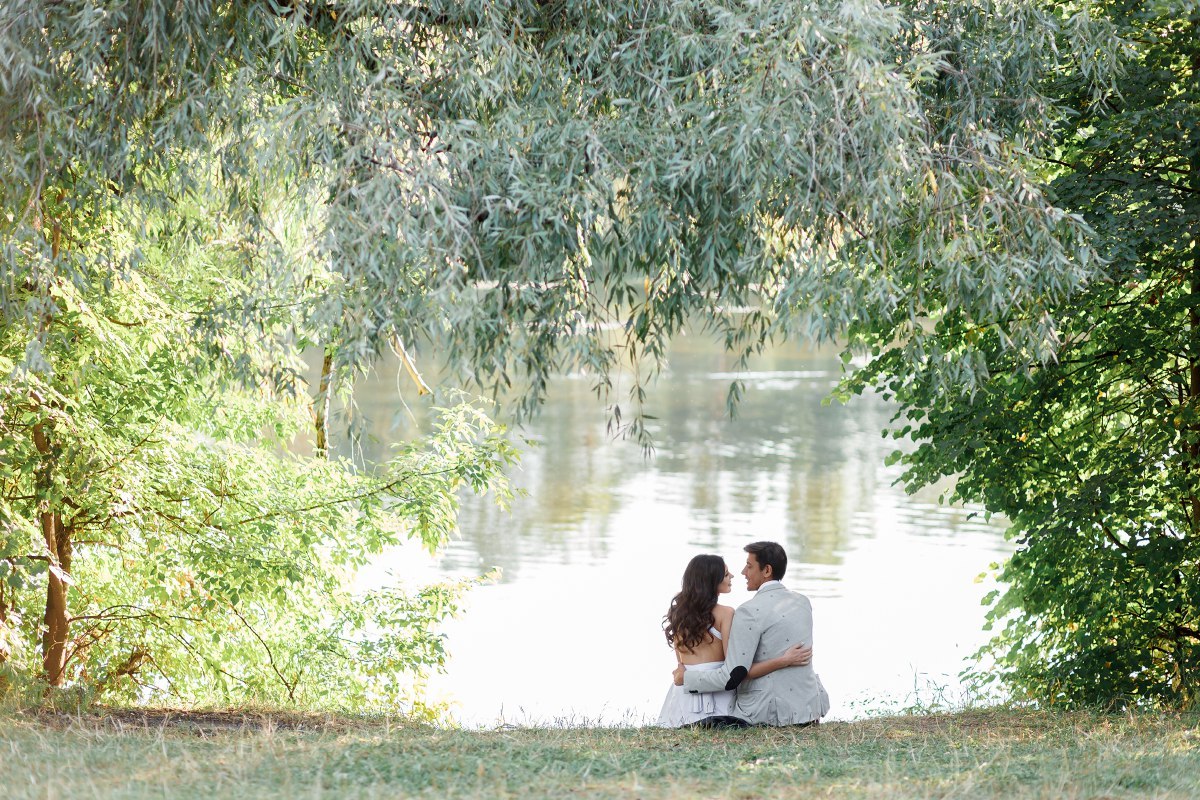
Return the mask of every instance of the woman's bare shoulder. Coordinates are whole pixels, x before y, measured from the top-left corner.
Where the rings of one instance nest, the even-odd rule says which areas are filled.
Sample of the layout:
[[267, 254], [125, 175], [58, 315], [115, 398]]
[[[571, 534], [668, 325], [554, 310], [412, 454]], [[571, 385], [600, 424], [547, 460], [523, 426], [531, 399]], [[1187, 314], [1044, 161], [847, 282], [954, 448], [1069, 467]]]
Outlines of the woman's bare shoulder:
[[713, 615], [718, 621], [732, 618], [734, 611], [733, 607], [718, 604], [714, 608]]

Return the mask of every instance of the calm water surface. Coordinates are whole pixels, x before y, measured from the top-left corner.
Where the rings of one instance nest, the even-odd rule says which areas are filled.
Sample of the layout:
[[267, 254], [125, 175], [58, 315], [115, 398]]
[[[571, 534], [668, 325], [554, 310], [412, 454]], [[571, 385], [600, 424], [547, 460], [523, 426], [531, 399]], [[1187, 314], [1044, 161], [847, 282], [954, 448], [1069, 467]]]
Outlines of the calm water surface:
[[[815, 619], [814, 663], [833, 699], [832, 718], [849, 718], [958, 695], [964, 659], [986, 640], [981, 597], [995, 585], [976, 576], [1010, 552], [999, 524], [937, 502], [937, 491], [909, 495], [893, 484], [900, 470], [883, 466], [895, 443], [880, 436], [892, 409], [875, 396], [823, 405], [840, 372], [836, 354], [777, 347], [740, 374], [748, 389], [735, 420], [726, 417], [724, 399], [733, 374], [730, 358], [698, 337], [677, 340], [669, 368], [648, 398], [657, 452], [648, 459], [635, 443], [610, 439], [605, 414], [585, 376], [562, 378], [553, 385], [542, 415], [522, 432], [537, 444], [525, 454], [513, 482], [527, 492], [505, 513], [486, 499], [466, 498], [460, 520], [461, 535], [434, 561], [413, 547], [389, 552], [372, 571], [376, 580], [387, 572], [411, 581], [475, 575], [497, 566], [503, 571], [499, 582], [472, 590], [465, 613], [445, 629], [452, 655], [447, 672], [431, 681], [434, 698], [449, 701], [462, 724], [490, 726], [502, 723], [641, 723], [655, 718], [675, 660], [661, 633], [661, 619], [688, 560], [697, 553], [719, 553], [736, 575], [746, 559], [741, 546], [757, 539], [779, 540], [791, 557], [784, 584], [811, 597]], [[396, 413], [395, 382], [385, 369], [382, 378], [363, 387], [359, 402], [382, 430], [406, 416]], [[737, 606], [749, 596], [739, 575], [726, 602]]]

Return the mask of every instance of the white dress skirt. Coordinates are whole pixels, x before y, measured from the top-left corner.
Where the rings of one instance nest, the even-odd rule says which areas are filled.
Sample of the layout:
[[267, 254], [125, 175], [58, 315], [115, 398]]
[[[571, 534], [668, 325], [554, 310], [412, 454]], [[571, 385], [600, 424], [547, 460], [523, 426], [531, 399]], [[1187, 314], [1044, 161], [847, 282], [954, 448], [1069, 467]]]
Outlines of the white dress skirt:
[[[732, 690], [703, 693], [689, 693], [685, 687], [672, 684], [660, 712], [656, 725], [660, 727], [680, 727], [715, 715], [730, 715], [736, 693]], [[684, 666], [686, 670], [716, 670], [724, 666], [724, 662], [708, 662]]]

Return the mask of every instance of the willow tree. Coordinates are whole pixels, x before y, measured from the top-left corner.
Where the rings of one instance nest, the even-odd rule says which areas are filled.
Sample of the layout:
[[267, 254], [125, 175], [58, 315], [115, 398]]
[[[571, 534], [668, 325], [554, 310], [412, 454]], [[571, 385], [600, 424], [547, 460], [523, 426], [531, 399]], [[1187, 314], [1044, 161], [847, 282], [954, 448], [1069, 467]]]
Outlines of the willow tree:
[[[99, 429], [71, 426], [88, 388], [63, 382], [85, 355], [58, 333], [68, 296], [97, 302], [149, 274], [149, 238], [166, 248], [159, 264], [172, 264], [179, 248], [215, 249], [226, 260], [199, 308], [168, 302], [171, 319], [186, 321], [214, 387], [291, 387], [287, 356], [306, 342], [324, 348], [333, 375], [367, 363], [389, 342], [421, 361], [444, 361], [485, 388], [522, 381], [520, 412], [534, 409], [556, 370], [586, 370], [631, 434], [642, 434], [644, 381], [661, 363], [668, 338], [686, 325], [701, 325], [743, 359], [777, 336], [835, 337], [887, 357], [888, 368], [954, 394], [972, 391], [990, 369], [983, 346], [946, 347], [942, 333], [966, 324], [1039, 361], [1052, 355], [1058, 336], [1049, 309], [1085, 282], [1094, 262], [1085, 224], [1049, 201], [1037, 184], [1038, 156], [1051, 146], [1052, 105], [1039, 93], [1037, 75], [1064, 48], [1083, 62], [1096, 92], [1105, 90], [1108, 31], [1081, 12], [1071, 16], [1024, 1], [970, 4], [971, 34], [959, 48], [921, 20], [946, 13], [936, 4], [899, 9], [868, 0], [771, 2], [397, 2], [390, 0], [243, 3], [36, 0], [0, 9], [0, 177], [6, 272], [0, 304], [13, 358], [5, 452], [21, 459], [28, 479], [8, 490], [7, 543], [39, 519], [53, 531], [95, 474], [57, 471], [55, 436]], [[215, 227], [188, 223], [183, 205], [220, 209]], [[54, 536], [37, 556], [61, 571]], [[628, 395], [612, 392], [622, 368], [631, 368]]]
[[[464, 3], [343, 10], [336, 26], [370, 55], [343, 80], [359, 82], [325, 127], [308, 127], [315, 148], [342, 159], [329, 210], [331, 256], [347, 277], [342, 334], [359, 343], [393, 330], [408, 342], [435, 342], [447, 359], [485, 385], [505, 385], [515, 376], [526, 380], [525, 411], [537, 404], [549, 373], [569, 368], [587, 371], [605, 396], [621, 363], [635, 366], [626, 399], [634, 405], [629, 431], [640, 434], [641, 365], [654, 372], [670, 336], [687, 324], [701, 325], [743, 358], [775, 336], [834, 338], [861, 328], [863, 347], [900, 347], [906, 369], [929, 375], [952, 392], [970, 388], [987, 371], [980, 351], [946, 353], [929, 334], [933, 323], [951, 316], [1003, 331], [1007, 341], [1046, 357], [1056, 342], [1046, 304], [1084, 282], [1092, 257], [1083, 224], [1048, 201], [1037, 186], [1035, 155], [1049, 145], [1047, 106], [1037, 83], [1062, 43], [1047, 31], [1064, 29], [1102, 83], [1108, 32], [1081, 13], [1067, 21], [1026, 2], [980, 5], [976, 48], [955, 65], [917, 16], [941, 13], [940, 5], [904, 10], [857, 0], [849, 2], [708, 3]], [[318, 80], [301, 74], [291, 82], [301, 94]]]

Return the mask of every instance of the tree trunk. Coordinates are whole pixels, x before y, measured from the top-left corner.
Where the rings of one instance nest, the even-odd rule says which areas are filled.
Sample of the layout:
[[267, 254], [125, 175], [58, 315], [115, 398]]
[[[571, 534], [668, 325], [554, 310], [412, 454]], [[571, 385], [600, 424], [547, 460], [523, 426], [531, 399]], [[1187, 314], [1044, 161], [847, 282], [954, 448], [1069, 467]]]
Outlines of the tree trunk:
[[[1200, 196], [1200, 131], [1194, 125], [1191, 133], [1188, 184], [1191, 194], [1185, 207], [1190, 206], [1189, 216], [1192, 221], [1192, 260], [1190, 280], [1189, 327], [1188, 357], [1190, 370], [1185, 407], [1195, 414], [1200, 408], [1200, 277], [1200, 204], [1197, 200]], [[1186, 706], [1195, 706], [1198, 691], [1195, 635], [1198, 633], [1194, 627], [1176, 626], [1176, 667], [1180, 673], [1181, 694]], [[1193, 11], [1191, 18], [1192, 37], [1191, 72], [1192, 93], [1197, 92], [1200, 87], [1200, 46], [1195, 38], [1200, 32], [1200, 11]], [[1200, 466], [1200, 423], [1181, 426], [1182, 431], [1191, 431], [1193, 441], [1183, 443], [1193, 475]], [[1200, 493], [1193, 490], [1184, 505], [1190, 505], [1190, 537], [1200, 537]], [[1194, 626], [1196, 622], [1196, 608], [1186, 609], [1179, 615], [1187, 625]], [[1192, 639], [1192, 643], [1181, 641], [1181, 633]], [[1182, 572], [1176, 572], [1177, 583], [1182, 584]], [[1183, 598], [1182, 586], [1179, 594]]]
[[[1192, 262], [1190, 286], [1191, 302], [1188, 310], [1190, 330], [1189, 353], [1190, 370], [1187, 403], [1195, 413], [1200, 402], [1200, 299], [1200, 213], [1200, 153], [1200, 131], [1194, 125], [1191, 134], [1188, 183], [1192, 192], [1187, 205], [1191, 206], [1192, 232]], [[1194, 423], [1187, 426], [1197, 440], [1184, 445], [1190, 462], [1189, 467], [1193, 471], [1200, 467], [1200, 424]], [[1190, 504], [1190, 535], [1200, 536], [1200, 494], [1194, 491], [1184, 502]], [[1193, 51], [1191, 55], [1191, 76], [1194, 93], [1200, 85], [1200, 44], [1193, 38]], [[1193, 37], [1200, 34], [1200, 11], [1195, 11], [1191, 18]]]
[[[4, 581], [0, 581], [0, 636], [8, 637], [4, 631], [7, 627], [8, 617], [8, 607]], [[6, 642], [0, 642], [0, 666], [4, 665], [10, 655], [10, 651], [7, 646]], [[0, 671], [0, 698], [3, 698], [7, 691], [8, 687], [8, 682], [4, 673]]]
[[316, 435], [316, 453], [319, 457], [328, 458], [328, 421], [331, 405], [333, 352], [332, 347], [326, 347], [322, 363], [319, 392], [314, 404]]
[[67, 594], [72, 555], [71, 531], [63, 522], [51, 499], [52, 488], [53, 452], [44, 424], [39, 422], [33, 428], [34, 443], [43, 460], [37, 474], [38, 493], [41, 497], [39, 504], [39, 517], [49, 564], [42, 644], [43, 654], [43, 676], [50, 686], [61, 686], [64, 676], [69, 625]]

